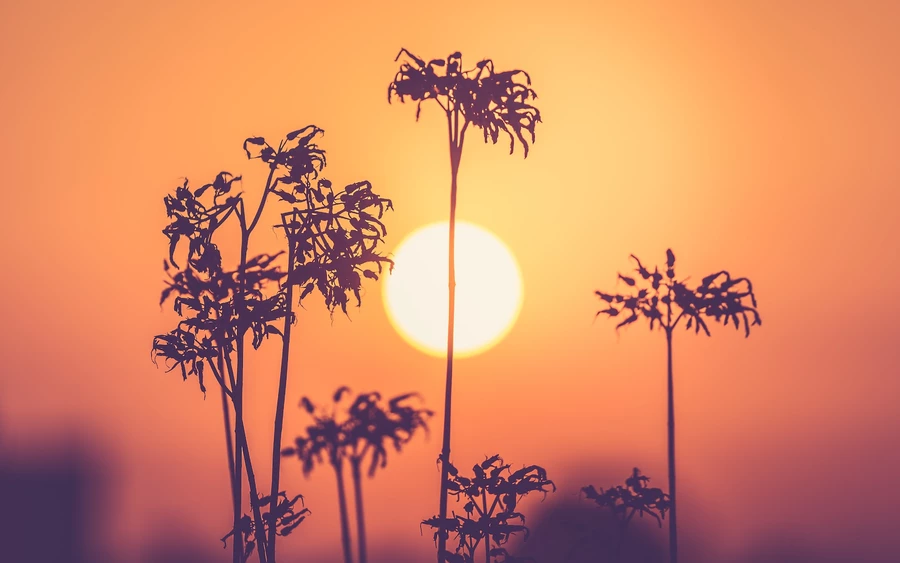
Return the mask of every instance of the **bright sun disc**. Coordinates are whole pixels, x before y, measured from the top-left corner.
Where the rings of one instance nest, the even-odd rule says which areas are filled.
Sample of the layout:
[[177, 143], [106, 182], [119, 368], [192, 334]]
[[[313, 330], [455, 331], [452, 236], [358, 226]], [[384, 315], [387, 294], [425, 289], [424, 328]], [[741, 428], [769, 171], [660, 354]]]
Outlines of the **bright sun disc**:
[[[462, 357], [475, 355], [498, 343], [509, 331], [517, 318], [522, 302], [523, 286], [519, 268], [511, 252], [500, 239], [485, 229], [468, 222], [457, 222], [455, 241], [456, 277], [454, 355]], [[420, 350], [434, 356], [446, 356], [448, 311], [448, 222], [441, 222], [419, 228], [404, 239], [394, 253], [395, 267], [392, 274], [386, 277], [384, 285], [384, 300], [390, 321], [403, 338]]]

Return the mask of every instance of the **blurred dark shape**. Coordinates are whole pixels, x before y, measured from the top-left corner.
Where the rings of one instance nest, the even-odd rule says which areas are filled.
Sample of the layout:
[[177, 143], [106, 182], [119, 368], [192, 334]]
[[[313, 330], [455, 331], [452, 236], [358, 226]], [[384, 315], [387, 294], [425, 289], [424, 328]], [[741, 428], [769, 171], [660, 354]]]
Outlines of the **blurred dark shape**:
[[17, 563], [94, 563], [88, 555], [87, 539], [98, 516], [102, 499], [94, 492], [98, 476], [96, 465], [89, 456], [79, 451], [54, 449], [54, 455], [28, 459], [16, 459], [7, 451], [0, 449], [0, 544], [2, 548], [2, 560]]
[[885, 556], [881, 557], [865, 552], [864, 547], [860, 546], [852, 552], [836, 549], [832, 546], [825, 545], [813, 546], [807, 541], [785, 536], [770, 537], [760, 538], [735, 559], [735, 563], [884, 563], [900, 561], [900, 554], [890, 557]]
[[155, 541], [145, 548], [140, 558], [140, 563], [220, 563], [231, 559], [231, 550], [223, 550], [221, 542], [216, 542], [216, 547], [204, 546], [185, 540], [175, 540], [158, 536], [159, 541]]
[[667, 536], [664, 530], [660, 530], [652, 518], [636, 519], [629, 528], [622, 544], [620, 559], [616, 560], [616, 546], [619, 540], [620, 528], [614, 514], [597, 506], [592, 502], [577, 498], [554, 502], [548, 501], [536, 518], [530, 521], [531, 534], [528, 540], [509, 550], [521, 556], [531, 556], [541, 563], [602, 563], [619, 561], [623, 563], [663, 563], [667, 561], [665, 542]]

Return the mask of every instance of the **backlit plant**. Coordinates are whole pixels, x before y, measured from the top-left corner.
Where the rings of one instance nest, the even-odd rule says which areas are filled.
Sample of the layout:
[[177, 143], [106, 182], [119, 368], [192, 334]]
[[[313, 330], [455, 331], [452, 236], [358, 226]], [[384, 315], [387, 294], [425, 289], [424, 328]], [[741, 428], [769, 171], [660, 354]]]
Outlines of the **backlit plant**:
[[[439, 509], [441, 519], [447, 515], [447, 487], [449, 466], [455, 300], [455, 234], [458, 175], [465, 137], [470, 125], [481, 130], [485, 142], [497, 143], [502, 134], [509, 138], [511, 155], [518, 140], [527, 158], [530, 142], [535, 142], [535, 126], [541, 121], [540, 112], [532, 103], [537, 96], [531, 86], [530, 76], [522, 70], [497, 71], [491, 59], [482, 60], [468, 70], [463, 65], [462, 56], [458, 51], [443, 59], [433, 59], [427, 62], [402, 48], [395, 61], [404, 58], [399, 70], [388, 88], [388, 102], [395, 97], [402, 102], [409, 100], [416, 103], [416, 119], [419, 120], [423, 102], [432, 101], [440, 106], [447, 120], [451, 173], [449, 228], [449, 295], [446, 382], [442, 453], [442, 471]], [[446, 550], [441, 536], [438, 560]]]
[[[233, 537], [233, 562], [245, 562], [255, 548], [260, 562], [274, 563], [276, 538], [291, 532], [309, 512], [295, 509], [300, 496], [290, 497], [280, 490], [280, 451], [291, 327], [297, 318], [293, 311], [295, 286], [303, 287], [297, 302], [318, 288], [332, 314], [339, 307], [345, 314], [353, 296], [359, 306], [362, 278], [377, 279], [384, 266], [393, 264], [376, 251], [386, 233], [381, 218], [392, 202], [375, 194], [369, 182], [357, 182], [335, 191], [330, 181], [318, 176], [325, 166], [325, 152], [314, 142], [323, 130], [312, 125], [290, 133], [274, 148], [261, 137], [248, 138], [243, 145], [247, 158], [261, 160], [269, 170], [255, 213], [248, 211], [243, 193], [236, 190], [242, 177], [221, 171], [213, 182], [192, 190], [187, 180], [164, 200], [170, 223], [163, 231], [169, 240], [168, 260], [163, 264], [169, 278], [160, 303], [174, 296], [174, 307], [181, 319], [172, 332], [154, 337], [152, 358], [163, 358], [171, 369], [179, 368], [184, 378], [196, 374], [201, 390], [206, 393], [206, 375], [211, 372], [221, 389], [233, 512], [233, 527], [224, 539]], [[282, 336], [282, 353], [273, 437], [271, 491], [261, 495], [246, 438], [244, 410], [246, 336], [255, 350], [271, 335]], [[287, 236], [287, 271], [277, 263], [285, 252], [249, 256], [250, 239], [271, 197], [283, 206], [281, 225]], [[240, 253], [236, 269], [225, 269], [219, 247], [223, 234], [219, 229], [229, 221], [237, 221]], [[245, 466], [251, 515], [243, 516], [243, 483]], [[176, 264], [176, 253], [186, 241], [187, 253], [183, 268]]]
[[485, 563], [496, 563], [522, 561], [510, 555], [503, 546], [515, 534], [522, 534], [527, 541], [529, 531], [525, 524], [525, 516], [517, 508], [522, 498], [533, 492], [549, 493], [557, 489], [542, 467], [533, 464], [513, 472], [498, 454], [474, 466], [472, 476], [464, 476], [450, 463], [446, 464], [449, 469], [448, 493], [461, 503], [464, 514], [453, 513], [451, 517], [436, 516], [426, 520], [422, 523], [434, 529], [434, 537], [439, 550], [452, 537], [456, 544], [452, 551], [447, 550], [439, 556], [450, 563], [475, 563], [477, 550], [483, 549]]
[[615, 557], [619, 560], [625, 532], [635, 513], [642, 517], [646, 514], [655, 519], [660, 527], [667, 511], [671, 508], [671, 502], [668, 495], [658, 488], [647, 487], [650, 478], [641, 474], [639, 468], [634, 468], [631, 476], [626, 479], [624, 487], [620, 485], [605, 490], [601, 488], [598, 492], [591, 484], [581, 489], [587, 498], [592, 500], [599, 506], [609, 509], [619, 529], [619, 536], [615, 548]]
[[296, 457], [301, 461], [304, 474], [308, 475], [316, 466], [326, 463], [332, 467], [337, 479], [342, 548], [345, 562], [352, 562], [349, 516], [343, 469], [345, 460], [349, 463], [354, 486], [354, 500], [356, 512], [359, 563], [367, 563], [367, 554], [361, 466], [368, 459], [368, 475], [372, 478], [378, 469], [386, 467], [389, 446], [399, 453], [420, 429], [427, 432], [427, 421], [433, 414], [430, 410], [417, 408], [407, 403], [417, 394], [403, 394], [390, 399], [386, 406], [382, 404], [380, 393], [360, 393], [346, 409], [338, 409], [343, 397], [349, 393], [349, 388], [341, 387], [335, 392], [330, 410], [318, 407], [304, 396], [299, 405], [313, 418], [313, 424], [308, 426], [305, 434], [295, 438], [295, 446], [282, 449], [282, 456]]
[[642, 318], [648, 321], [651, 331], [658, 326], [665, 332], [667, 345], [668, 467], [670, 504], [669, 535], [671, 563], [677, 563], [677, 543], [674, 392], [673, 378], [672, 343], [674, 330], [683, 320], [685, 328], [710, 335], [708, 320], [722, 322], [726, 327], [730, 321], [737, 330], [743, 325], [745, 336], [749, 337], [752, 326], [761, 324], [751, 280], [742, 277], [736, 278], [724, 270], [706, 276], [695, 286], [688, 285], [687, 278], [677, 279], [675, 269], [675, 254], [667, 249], [664, 274], [656, 266], [651, 273], [636, 256], [632, 255], [639, 278], [618, 274], [618, 279], [628, 287], [625, 293], [595, 292], [605, 306], [597, 314], [622, 320], [615, 326], [617, 330]]

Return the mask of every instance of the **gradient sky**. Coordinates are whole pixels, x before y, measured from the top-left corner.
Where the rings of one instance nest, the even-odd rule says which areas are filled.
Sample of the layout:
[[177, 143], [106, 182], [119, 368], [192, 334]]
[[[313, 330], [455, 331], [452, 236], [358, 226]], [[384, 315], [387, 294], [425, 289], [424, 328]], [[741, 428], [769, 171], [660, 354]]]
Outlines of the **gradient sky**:
[[[5, 187], [0, 236], [4, 263], [0, 361], [0, 441], [36, 455], [68, 439], [89, 445], [107, 464], [109, 537], [99, 540], [119, 555], [135, 553], [160, 534], [181, 535], [217, 550], [230, 520], [219, 395], [204, 398], [193, 381], [154, 367], [148, 356], [153, 335], [169, 330], [176, 315], [157, 306], [166, 249], [163, 197], [186, 176], [199, 186], [221, 170], [244, 174], [246, 190], [260, 189], [263, 171], [240, 150], [245, 137], [261, 135], [273, 140], [310, 122], [324, 128], [329, 177], [344, 184], [367, 177], [397, 208], [387, 219], [389, 250], [416, 227], [447, 218], [449, 164], [445, 124], [434, 106], [416, 124], [414, 105], [387, 104], [386, 91], [400, 46], [431, 59], [460, 49], [470, 65], [488, 56], [501, 68], [523, 68], [531, 74], [544, 120], [528, 160], [469, 135], [460, 172], [459, 217], [488, 227], [511, 247], [522, 269], [526, 293], [520, 319], [507, 338], [488, 353], [456, 363], [453, 458], [465, 467], [499, 451], [513, 465], [541, 463], [570, 498], [588, 481], [603, 487], [638, 466], [659, 485], [665, 484], [665, 344], [662, 335], [634, 325], [617, 336], [611, 323], [595, 317], [594, 289], [612, 289], [631, 252], [655, 264], [673, 247], [682, 273], [699, 277], [722, 268], [754, 280], [764, 324], [746, 340], [729, 327], [715, 327], [712, 339], [678, 332], [675, 346], [680, 516], [685, 558], [722, 557], [771, 536], [841, 549], [852, 545], [875, 560], [900, 546], [894, 528], [900, 489], [890, 476], [900, 473], [900, 390], [897, 316], [900, 312], [900, 156], [899, 4], [888, 2], [778, 2], [679, 4], [528, 2], [488, 10], [485, 3], [218, 2], [34, 2], [0, 5], [0, 149]], [[300, 310], [285, 429], [287, 439], [301, 430], [307, 419], [294, 405], [302, 394], [323, 402], [338, 385], [393, 394], [417, 389], [436, 410], [443, 398], [443, 360], [421, 354], [389, 327], [377, 284], [369, 284], [362, 308], [331, 323], [319, 300]], [[366, 488], [373, 542], [406, 541], [413, 552], [433, 553], [430, 534], [419, 537], [418, 522], [437, 511], [440, 412], [428, 442], [419, 439]], [[303, 493], [314, 514], [278, 549], [338, 561], [334, 476], [322, 468], [305, 482], [296, 463], [285, 461], [286, 488]], [[276, 347], [269, 346], [248, 364], [257, 373], [248, 385], [251, 447], [264, 460], [274, 401]], [[280, 243], [275, 234], [260, 228], [254, 250], [270, 251]]]

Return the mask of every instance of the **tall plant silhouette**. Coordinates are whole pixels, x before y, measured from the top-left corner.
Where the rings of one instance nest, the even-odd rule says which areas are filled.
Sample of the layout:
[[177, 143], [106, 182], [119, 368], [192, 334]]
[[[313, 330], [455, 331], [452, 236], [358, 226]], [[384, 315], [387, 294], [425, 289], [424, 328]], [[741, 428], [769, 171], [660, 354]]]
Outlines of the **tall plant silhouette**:
[[463, 476], [452, 464], [448, 463], [450, 478], [448, 482], [450, 494], [463, 504], [465, 516], [454, 513], [452, 517], [435, 516], [421, 523], [435, 529], [434, 538], [440, 547], [453, 535], [457, 543], [452, 552], [448, 550], [439, 555], [451, 563], [474, 563], [479, 547], [483, 548], [485, 563], [511, 563], [522, 560], [511, 556], [503, 546], [515, 534], [521, 533], [527, 541], [529, 532], [525, 524], [525, 517], [517, 508], [522, 498], [533, 492], [549, 493], [556, 490], [555, 484], [547, 478], [546, 470], [538, 465], [527, 466], [513, 472], [498, 454], [474, 466], [472, 477]]
[[340, 410], [339, 405], [350, 390], [345, 386], [338, 389], [333, 396], [333, 404], [330, 409], [318, 407], [305, 396], [299, 405], [313, 417], [313, 424], [307, 427], [306, 434], [296, 438], [294, 447], [283, 448], [281, 455], [300, 458], [305, 476], [310, 474], [315, 466], [327, 462], [336, 473], [342, 545], [345, 563], [352, 562], [349, 514], [343, 470], [345, 460], [349, 462], [354, 483], [359, 561], [365, 563], [367, 556], [362, 490], [361, 467], [365, 459], [369, 459], [368, 475], [373, 476], [378, 468], [386, 467], [388, 446], [392, 445], [398, 453], [420, 428], [427, 431], [427, 420], [433, 413], [426, 409], [416, 409], [406, 402], [417, 394], [403, 394], [390, 400], [387, 407], [382, 406], [380, 394], [376, 392], [359, 394], [346, 410]]
[[[374, 194], [368, 182], [358, 182], [335, 194], [328, 179], [312, 185], [325, 165], [325, 153], [313, 141], [323, 130], [310, 126], [288, 134], [275, 149], [261, 137], [248, 138], [243, 145], [248, 158], [262, 160], [270, 170], [258, 205], [252, 216], [246, 208], [244, 194], [231, 191], [241, 177], [221, 171], [212, 182], [192, 191], [187, 180], [164, 200], [170, 223], [163, 231], [169, 240], [169, 258], [163, 265], [170, 278], [161, 298], [161, 304], [174, 295], [174, 309], [183, 318], [171, 332], [154, 337], [152, 359], [163, 358], [172, 370], [179, 366], [184, 379], [196, 374], [203, 393], [205, 369], [211, 372], [221, 387], [233, 508], [233, 529], [223, 539], [233, 536], [233, 561], [245, 561], [255, 548], [261, 562], [274, 563], [276, 536], [289, 534], [309, 511], [292, 512], [299, 495], [290, 500], [279, 488], [281, 434], [291, 326], [295, 320], [293, 309], [293, 286], [304, 285], [300, 300], [316, 288], [324, 295], [326, 306], [333, 312], [339, 306], [345, 313], [350, 293], [360, 298], [361, 276], [376, 278], [384, 263], [393, 264], [374, 250], [386, 233], [380, 218], [391, 202]], [[255, 350], [272, 334], [282, 336], [282, 359], [275, 418], [271, 494], [260, 495], [247, 441], [244, 416], [245, 340], [249, 332]], [[276, 264], [283, 252], [248, 257], [251, 236], [271, 195], [289, 207], [281, 216], [288, 243], [287, 273]], [[235, 217], [238, 223], [240, 238], [239, 261], [236, 270], [225, 270], [219, 248], [222, 225]], [[252, 517], [242, 515], [244, 465], [248, 484]], [[181, 269], [174, 258], [181, 241], [187, 241], [187, 261]], [[234, 412], [234, 442], [230, 438], [232, 433], [229, 401]], [[284, 331], [275, 325], [282, 320]]]
[[[458, 184], [457, 180], [466, 133], [470, 125], [482, 130], [484, 141], [498, 142], [501, 132], [509, 138], [511, 155], [517, 140], [522, 146], [526, 158], [530, 147], [526, 135], [535, 141], [535, 127], [541, 120], [540, 111], [530, 103], [537, 97], [532, 87], [530, 76], [522, 70], [496, 71], [492, 60], [486, 59], [479, 62], [472, 69], [464, 70], [461, 53], [456, 52], [444, 59], [435, 59], [427, 62], [402, 48], [395, 60], [406, 57], [388, 90], [388, 102], [396, 96], [402, 103], [408, 99], [417, 103], [416, 120], [420, 117], [422, 103], [431, 100], [438, 104], [446, 116], [448, 132], [451, 177], [449, 227], [449, 259], [448, 282], [449, 290], [446, 383], [443, 432], [440, 504], [440, 517], [445, 519], [447, 511], [447, 489], [449, 465], [455, 299], [455, 227]], [[446, 542], [441, 536], [438, 560], [442, 561]]]
[[685, 328], [711, 336], [706, 319], [722, 322], [726, 327], [730, 321], [739, 330], [743, 319], [744, 335], [749, 337], [752, 326], [762, 324], [757, 309], [757, 303], [750, 280], [746, 278], [734, 278], [725, 270], [704, 277], [696, 287], [687, 286], [687, 279], [676, 279], [674, 254], [670, 248], [666, 253], [665, 274], [660, 273], [658, 266], [651, 273], [636, 256], [632, 255], [639, 278], [618, 274], [618, 280], [625, 283], [629, 289], [626, 294], [595, 292], [606, 308], [597, 312], [597, 316], [604, 314], [611, 318], [618, 318], [623, 314], [628, 314], [616, 326], [617, 330], [643, 318], [648, 321], [651, 331], [658, 326], [665, 332], [667, 345], [668, 473], [670, 502], [669, 537], [670, 561], [677, 563], [677, 541], [674, 390], [673, 379], [673, 332], [680, 322], [685, 320]]
[[609, 508], [619, 530], [619, 534], [615, 546], [615, 557], [618, 562], [621, 557], [621, 549], [627, 527], [634, 515], [639, 514], [641, 518], [646, 514], [655, 519], [661, 528], [664, 517], [671, 505], [669, 497], [660, 489], [647, 486], [650, 478], [642, 474], [638, 468], [634, 468], [631, 476], [626, 479], [624, 487], [619, 485], [606, 490], [601, 488], [599, 492], [591, 485], [581, 488], [587, 499], [593, 500], [598, 506]]

